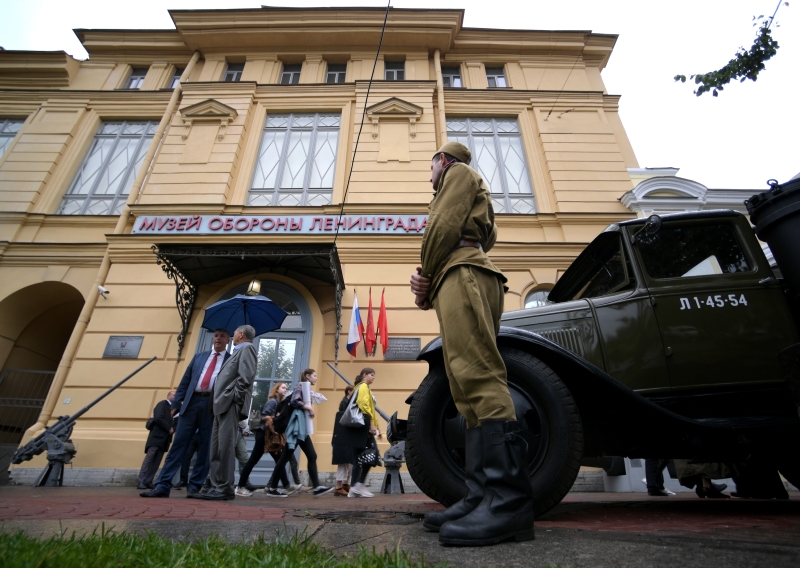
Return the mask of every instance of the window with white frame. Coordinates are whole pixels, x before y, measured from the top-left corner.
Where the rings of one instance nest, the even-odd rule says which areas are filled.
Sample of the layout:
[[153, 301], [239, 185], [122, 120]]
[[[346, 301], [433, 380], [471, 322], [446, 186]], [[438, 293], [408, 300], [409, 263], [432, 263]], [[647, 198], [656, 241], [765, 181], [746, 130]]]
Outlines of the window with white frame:
[[280, 84], [299, 84], [301, 70], [302, 68], [302, 64], [285, 64], [282, 73], [281, 77]]
[[25, 120], [17, 119], [6, 119], [0, 118], [0, 158], [1, 158], [23, 124]]
[[456, 88], [461, 88], [462, 86], [461, 72], [459, 67], [442, 67], [442, 72], [443, 86], [447, 88], [447, 87]]
[[184, 71], [184, 68], [180, 68], [176, 67], [173, 74], [169, 87], [170, 89], [174, 89], [179, 83], [182, 75]]
[[392, 81], [404, 81], [404, 71], [405, 63], [401, 61], [400, 62], [394, 61], [385, 62], [385, 80]]
[[507, 87], [505, 75], [503, 67], [486, 67], [486, 72], [488, 84], [489, 88], [503, 88]]
[[480, 172], [490, 189], [494, 211], [498, 213], [513, 213], [524, 214], [535, 213], [535, 203], [518, 125], [516, 119], [500, 118], [461, 118], [447, 117], [448, 140], [461, 142], [471, 150], [473, 156], [471, 166]]
[[326, 79], [326, 83], [345, 83], [346, 76], [346, 72], [347, 64], [328, 64], [327, 69]]
[[111, 121], [102, 123], [87, 154], [84, 158], [56, 213], [66, 215], [117, 215], [125, 203], [131, 187], [158, 125], [158, 121]]
[[244, 66], [244, 63], [228, 63], [227, 65], [225, 74], [223, 78], [224, 82], [240, 82]]
[[524, 309], [540, 307], [553, 304], [548, 298], [551, 289], [541, 289], [529, 293], [525, 298]]
[[327, 205], [331, 203], [341, 116], [337, 114], [293, 114], [269, 115], [266, 122], [247, 204], [253, 206], [312, 206]]
[[146, 75], [148, 71], [148, 68], [133, 68], [132, 71], [125, 84], [125, 89], [134, 90], [140, 89], [144, 81]]

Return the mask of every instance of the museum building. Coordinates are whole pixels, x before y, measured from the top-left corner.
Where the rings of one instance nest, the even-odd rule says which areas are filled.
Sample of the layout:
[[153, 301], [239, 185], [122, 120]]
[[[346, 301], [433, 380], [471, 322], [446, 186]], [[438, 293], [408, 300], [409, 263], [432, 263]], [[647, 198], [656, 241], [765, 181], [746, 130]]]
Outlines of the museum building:
[[[90, 57], [82, 62], [63, 52], [0, 51], [0, 443], [10, 452], [59, 416], [75, 413], [152, 356], [157, 359], [92, 409], [75, 426], [73, 467], [96, 479], [117, 480], [140, 468], [152, 407], [177, 385], [193, 354], [210, 346], [210, 334], [201, 328], [205, 308], [260, 283], [260, 291], [290, 313], [280, 329], [257, 337], [260, 356], [254, 406], [262, 404], [275, 380], [295, 381], [301, 369], [315, 367], [320, 377], [317, 389], [330, 401], [318, 407], [314, 436], [321, 471], [332, 471], [329, 440], [344, 384], [326, 364], [333, 364], [352, 380], [365, 365], [377, 369], [374, 390], [379, 408], [406, 417], [406, 399], [426, 374], [427, 364], [413, 360], [414, 349], [439, 335], [435, 313], [416, 310], [407, 282], [417, 264], [431, 193], [430, 158], [443, 142], [456, 139], [472, 149], [473, 163], [490, 186], [500, 238], [489, 256], [508, 278], [505, 310], [536, 305], [585, 246], [609, 224], [637, 216], [620, 201], [635, 186], [629, 168], [644, 180], [618, 114], [619, 96], [606, 93], [601, 74], [612, 53], [617, 36], [583, 31], [494, 30], [462, 27], [463, 10], [391, 9], [382, 38], [385, 9], [265, 9], [170, 11], [174, 30], [75, 30]], [[356, 294], [364, 322], [371, 292], [375, 313], [385, 294], [390, 350], [367, 356], [362, 342], [355, 357], [346, 352], [347, 330]], [[32, 480], [46, 460], [43, 455], [12, 470], [15, 480]]]

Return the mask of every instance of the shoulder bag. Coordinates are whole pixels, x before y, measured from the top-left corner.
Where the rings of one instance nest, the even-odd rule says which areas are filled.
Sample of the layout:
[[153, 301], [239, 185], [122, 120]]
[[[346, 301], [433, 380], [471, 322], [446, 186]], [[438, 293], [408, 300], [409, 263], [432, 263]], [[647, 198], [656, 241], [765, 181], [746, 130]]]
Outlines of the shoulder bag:
[[361, 428], [365, 426], [364, 416], [361, 410], [356, 403], [357, 396], [360, 385], [354, 392], [347, 407], [343, 413], [339, 423], [344, 426], [352, 428]]

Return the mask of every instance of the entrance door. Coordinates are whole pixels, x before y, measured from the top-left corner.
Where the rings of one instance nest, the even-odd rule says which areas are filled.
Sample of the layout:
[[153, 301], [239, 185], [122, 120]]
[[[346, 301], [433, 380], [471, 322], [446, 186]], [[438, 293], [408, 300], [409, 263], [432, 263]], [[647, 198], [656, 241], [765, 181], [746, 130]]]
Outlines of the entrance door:
[[[272, 387], [278, 382], [289, 383], [290, 388], [295, 384], [301, 371], [308, 366], [311, 332], [311, 313], [306, 303], [297, 291], [281, 283], [264, 281], [260, 291], [289, 314], [279, 330], [259, 335], [254, 341], [258, 354], [258, 369], [254, 384], [251, 410], [260, 410], [266, 402]], [[274, 460], [266, 453], [250, 474], [250, 482], [255, 485], [266, 485], [274, 467]], [[204, 330], [199, 339], [197, 350], [210, 349], [210, 342], [213, 334]], [[229, 291], [217, 301], [224, 300], [245, 292], [247, 288], [246, 283]], [[248, 454], [252, 453], [255, 435], [245, 438]], [[237, 463], [237, 481], [239, 467]]]

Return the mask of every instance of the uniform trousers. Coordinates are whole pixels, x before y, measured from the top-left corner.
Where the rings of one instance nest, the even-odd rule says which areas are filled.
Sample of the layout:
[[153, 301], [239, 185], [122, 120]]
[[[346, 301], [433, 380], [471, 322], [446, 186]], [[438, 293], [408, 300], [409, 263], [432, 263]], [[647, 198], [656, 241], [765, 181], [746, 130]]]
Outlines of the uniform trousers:
[[210, 448], [210, 464], [209, 475], [204, 486], [204, 490], [217, 491], [227, 495], [235, 495], [234, 483], [235, 477], [235, 447], [237, 442], [240, 407], [234, 403], [223, 414], [214, 414]]
[[439, 320], [445, 368], [456, 407], [465, 419], [469, 428], [478, 427], [483, 420], [516, 421], [513, 403], [508, 389], [506, 369], [497, 345], [500, 317], [503, 311], [504, 295], [503, 283], [497, 274], [470, 265], [459, 265], [450, 269], [445, 275], [432, 302]]
[[165, 452], [160, 446], [150, 446], [146, 452], [145, 458], [142, 464], [138, 478], [138, 486], [146, 486], [152, 483]]

